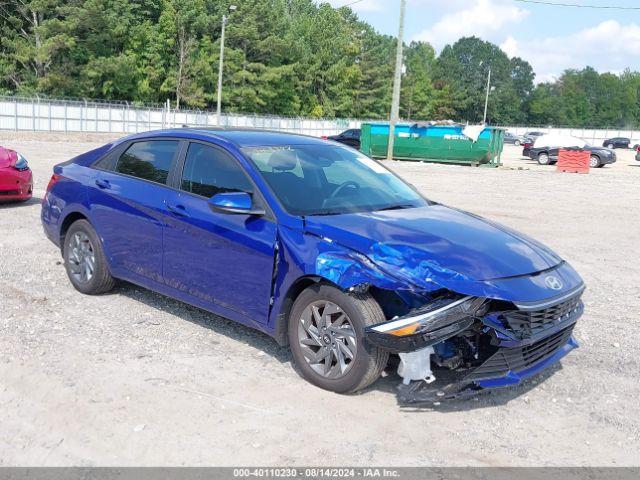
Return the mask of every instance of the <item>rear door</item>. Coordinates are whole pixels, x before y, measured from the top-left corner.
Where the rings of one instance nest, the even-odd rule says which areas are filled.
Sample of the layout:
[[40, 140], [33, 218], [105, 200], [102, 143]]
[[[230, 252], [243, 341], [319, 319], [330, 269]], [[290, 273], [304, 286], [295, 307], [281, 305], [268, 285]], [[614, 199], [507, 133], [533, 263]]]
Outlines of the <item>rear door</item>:
[[251, 193], [254, 203], [265, 206], [260, 194], [238, 161], [225, 149], [206, 143], [193, 142], [188, 145], [177, 169], [176, 188], [166, 195], [167, 216], [164, 237], [163, 269], [165, 280], [168, 285], [209, 305], [215, 311], [220, 311], [220, 307], [241, 314], [244, 318], [263, 323], [267, 323], [275, 252], [276, 225], [271, 216], [238, 215], [215, 212], [210, 208], [208, 200], [217, 193], [239, 191]]
[[101, 169], [89, 191], [94, 226], [101, 237], [114, 275], [132, 280], [143, 279], [162, 283], [162, 249], [163, 219], [165, 212], [165, 200], [169, 189], [167, 185], [172, 167], [177, 160], [180, 141], [172, 139], [138, 140], [123, 146], [114, 159], [107, 158], [106, 164], [97, 166]]

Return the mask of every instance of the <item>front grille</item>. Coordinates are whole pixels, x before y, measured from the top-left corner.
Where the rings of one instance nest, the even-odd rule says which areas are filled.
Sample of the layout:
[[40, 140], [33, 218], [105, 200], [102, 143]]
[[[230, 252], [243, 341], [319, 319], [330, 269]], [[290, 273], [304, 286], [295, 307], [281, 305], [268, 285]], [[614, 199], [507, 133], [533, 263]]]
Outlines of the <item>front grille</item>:
[[517, 310], [503, 313], [499, 318], [504, 322], [510, 332], [522, 339], [530, 338], [540, 333], [549, 328], [572, 320], [578, 317], [583, 311], [583, 305], [580, 298], [582, 296], [579, 294], [569, 299], [547, 308], [535, 311], [529, 311]]
[[551, 356], [559, 349], [566, 344], [573, 330], [574, 324], [550, 336], [530, 345], [513, 348], [500, 348], [482, 364], [465, 378], [465, 380], [473, 381], [482, 379], [497, 378], [505, 376], [510, 371], [518, 372], [525, 369]]

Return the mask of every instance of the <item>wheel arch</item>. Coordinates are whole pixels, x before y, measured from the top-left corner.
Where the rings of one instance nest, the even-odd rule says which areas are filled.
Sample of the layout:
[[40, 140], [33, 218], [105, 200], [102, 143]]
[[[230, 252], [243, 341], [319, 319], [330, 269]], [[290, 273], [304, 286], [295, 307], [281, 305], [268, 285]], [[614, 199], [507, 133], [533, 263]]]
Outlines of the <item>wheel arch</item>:
[[64, 241], [67, 233], [69, 229], [72, 224], [79, 220], [85, 220], [91, 223], [87, 215], [82, 212], [78, 211], [72, 211], [66, 215], [61, 223], [59, 234], [61, 252], [64, 247]]
[[329, 285], [341, 290], [345, 290], [338, 285], [324, 277], [317, 275], [305, 275], [293, 281], [287, 290], [281, 303], [280, 311], [277, 314], [273, 337], [281, 347], [289, 344], [287, 332], [289, 316], [295, 301], [302, 292], [312, 285], [321, 284]]

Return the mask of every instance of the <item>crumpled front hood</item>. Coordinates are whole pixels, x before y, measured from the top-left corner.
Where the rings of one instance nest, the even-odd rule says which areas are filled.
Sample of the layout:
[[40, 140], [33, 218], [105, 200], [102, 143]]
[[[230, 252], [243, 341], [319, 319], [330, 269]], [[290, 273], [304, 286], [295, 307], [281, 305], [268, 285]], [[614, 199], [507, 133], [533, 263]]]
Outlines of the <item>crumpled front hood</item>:
[[471, 214], [436, 204], [418, 208], [329, 216], [311, 216], [306, 218], [306, 228], [308, 232], [321, 236], [363, 254], [390, 274], [418, 285], [425, 285], [431, 282], [450, 287], [467, 282], [480, 282], [535, 273], [557, 266], [562, 260], [550, 250], [534, 240], [507, 228]]

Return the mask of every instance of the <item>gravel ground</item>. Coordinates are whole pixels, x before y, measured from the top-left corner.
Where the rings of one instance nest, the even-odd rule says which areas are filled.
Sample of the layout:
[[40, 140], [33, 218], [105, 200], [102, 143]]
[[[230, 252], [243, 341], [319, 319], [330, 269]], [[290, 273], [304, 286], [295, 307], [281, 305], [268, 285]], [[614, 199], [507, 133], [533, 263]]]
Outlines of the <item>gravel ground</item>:
[[637, 251], [640, 240], [640, 162], [634, 162], [632, 152], [620, 152], [618, 163], [587, 175], [562, 174], [520, 158], [518, 148], [506, 147], [504, 168], [491, 169], [398, 162], [391, 166], [435, 200], [484, 215], [542, 240], [571, 262], [587, 281], [586, 312], [575, 332], [581, 345], [548, 374], [517, 388], [431, 409], [399, 407], [394, 389], [399, 377], [390, 373], [360, 395], [342, 396], [322, 391], [303, 381], [291, 367], [289, 353], [264, 335], [135, 286], [122, 285], [112, 294], [92, 298], [77, 293], [67, 280], [58, 250], [44, 237], [39, 221], [40, 203], [54, 164], [106, 142], [108, 136], [70, 136], [0, 132], [0, 144], [19, 150], [29, 159], [35, 174], [35, 198], [27, 204], [0, 205], [0, 465], [354, 465], [482, 465], [486, 466], [639, 465], [640, 453], [640, 373], [639, 348], [640, 272]]

